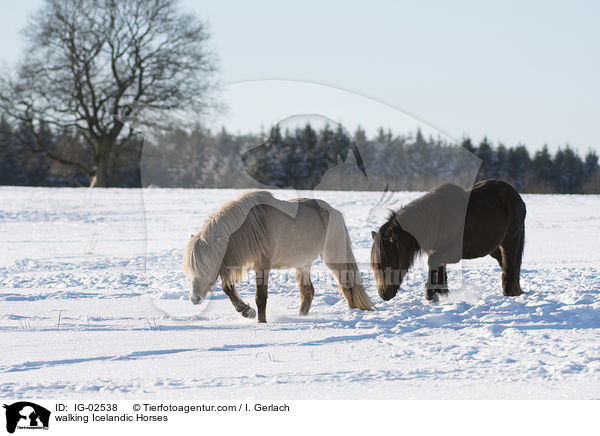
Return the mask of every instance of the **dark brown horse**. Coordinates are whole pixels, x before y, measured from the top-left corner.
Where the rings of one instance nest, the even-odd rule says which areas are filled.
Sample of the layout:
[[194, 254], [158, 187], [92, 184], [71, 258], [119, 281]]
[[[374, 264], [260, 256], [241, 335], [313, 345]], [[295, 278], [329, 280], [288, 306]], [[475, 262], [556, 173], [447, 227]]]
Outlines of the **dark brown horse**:
[[438, 294], [448, 294], [446, 268], [447, 264], [490, 255], [496, 259], [502, 268], [502, 281], [503, 295], [516, 296], [523, 294], [519, 282], [520, 270], [524, 245], [526, 207], [519, 193], [507, 182], [496, 180], [486, 180], [478, 183], [467, 191], [456, 185], [444, 184], [396, 211], [392, 211], [386, 223], [382, 225], [378, 232], [372, 232], [374, 240], [371, 253], [371, 265], [374, 271], [379, 293], [382, 299], [389, 300], [395, 296], [406, 274], [418, 253], [428, 254], [429, 275], [426, 290], [426, 300], [438, 301]]

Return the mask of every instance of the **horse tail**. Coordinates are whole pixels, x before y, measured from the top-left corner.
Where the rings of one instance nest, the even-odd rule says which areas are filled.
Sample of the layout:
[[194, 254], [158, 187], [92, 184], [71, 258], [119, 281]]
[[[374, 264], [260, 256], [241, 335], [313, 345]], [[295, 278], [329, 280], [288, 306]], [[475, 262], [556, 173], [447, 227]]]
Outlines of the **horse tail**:
[[517, 198], [512, 216], [511, 225], [513, 233], [513, 237], [518, 240], [517, 250], [515, 254], [515, 261], [517, 265], [521, 266], [524, 248], [525, 236], [525, 228], [526, 208], [525, 204], [520, 195], [516, 193]]
[[[323, 254], [323, 260], [331, 270], [335, 276], [350, 307], [365, 310], [374, 310], [373, 305], [362, 283], [362, 278], [353, 253], [352, 248], [351, 240], [342, 215], [339, 211], [327, 205], [326, 209], [326, 220], [327, 226]], [[325, 205], [324, 202], [320, 202], [322, 209]]]
[[503, 181], [505, 188], [502, 192], [502, 197], [505, 204], [510, 213], [508, 232], [508, 235], [513, 238], [517, 238], [524, 237], [524, 224], [526, 216], [526, 206], [522, 198], [516, 189], [511, 185]]
[[[361, 310], [366, 310], [370, 311], [374, 310], [374, 306], [363, 285], [360, 282], [359, 284], [355, 283], [353, 287], [350, 288], [350, 294], [351, 292], [353, 302], [356, 307]], [[356, 273], [360, 278], [360, 272], [357, 268]]]
[[507, 233], [505, 239], [511, 240], [515, 248], [513, 262], [515, 266], [520, 267], [524, 250], [525, 234], [525, 230], [526, 206], [521, 196], [513, 186], [506, 182], [500, 182], [505, 187], [500, 192], [501, 197], [510, 215]]

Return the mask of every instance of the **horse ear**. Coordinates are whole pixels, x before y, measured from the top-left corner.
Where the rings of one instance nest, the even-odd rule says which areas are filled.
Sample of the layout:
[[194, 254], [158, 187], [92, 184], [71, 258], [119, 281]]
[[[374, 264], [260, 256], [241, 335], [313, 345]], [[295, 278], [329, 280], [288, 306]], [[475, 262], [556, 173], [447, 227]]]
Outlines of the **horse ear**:
[[195, 236], [192, 234], [191, 233], [190, 238], [193, 238]]
[[375, 239], [375, 237], [377, 233], [374, 231], [372, 231], [371, 234], [373, 239]]

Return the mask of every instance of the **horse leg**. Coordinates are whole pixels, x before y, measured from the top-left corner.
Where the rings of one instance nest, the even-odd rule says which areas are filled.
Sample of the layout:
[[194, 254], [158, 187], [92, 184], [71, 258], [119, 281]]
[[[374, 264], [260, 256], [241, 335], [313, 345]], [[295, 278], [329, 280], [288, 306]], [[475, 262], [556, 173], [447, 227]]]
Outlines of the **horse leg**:
[[269, 270], [268, 269], [264, 270], [256, 270], [256, 292], [255, 299], [258, 311], [258, 323], [266, 323], [266, 308], [268, 293], [268, 286]]
[[439, 289], [436, 290], [437, 293], [444, 296], [447, 296], [449, 292], [448, 285], [448, 280], [447, 276], [446, 265], [440, 265], [438, 268], [438, 272], [437, 276], [438, 284]]
[[256, 314], [255, 310], [242, 300], [233, 284], [229, 285], [225, 285], [223, 288], [224, 293], [227, 295], [237, 312], [241, 313], [243, 317], [248, 318], [255, 318]]
[[429, 274], [428, 281], [426, 287], [426, 300], [434, 302], [434, 303], [439, 302], [439, 296], [442, 295], [447, 296], [449, 292], [447, 285], [447, 278], [446, 269], [445, 265], [441, 265], [436, 268], [429, 267]]
[[310, 276], [310, 266], [306, 267], [300, 268], [295, 269], [295, 278], [299, 288], [301, 301], [300, 309], [299, 311], [300, 315], [307, 315], [309, 311], [314, 295], [314, 288]]
[[490, 253], [490, 256], [497, 260], [498, 263], [501, 268], [503, 267], [502, 256], [502, 252], [500, 247], [497, 248], [497, 249]]
[[508, 289], [507, 284], [508, 275], [507, 268], [503, 260], [503, 248], [500, 246], [490, 254], [493, 258], [497, 260], [502, 270], [502, 287], [504, 295], [509, 295], [506, 290]]
[[430, 266], [429, 270], [428, 279], [426, 286], [426, 300], [434, 302], [438, 302], [439, 298], [436, 292], [435, 286], [437, 285], [437, 280], [438, 270], [437, 268], [433, 269]]
[[460, 261], [462, 253], [461, 251], [457, 250], [457, 244], [449, 244], [430, 254], [428, 261], [428, 267], [429, 271], [428, 275], [428, 279], [426, 287], [426, 299], [433, 302], [439, 302], [439, 295], [447, 296], [449, 292], [447, 282], [447, 278], [446, 265], [449, 263], [455, 263]]
[[503, 258], [503, 272], [502, 277], [503, 295], [508, 296], [518, 296], [523, 294], [519, 281], [520, 277], [521, 256], [522, 254], [524, 240], [521, 235], [520, 237], [503, 242], [502, 250]]

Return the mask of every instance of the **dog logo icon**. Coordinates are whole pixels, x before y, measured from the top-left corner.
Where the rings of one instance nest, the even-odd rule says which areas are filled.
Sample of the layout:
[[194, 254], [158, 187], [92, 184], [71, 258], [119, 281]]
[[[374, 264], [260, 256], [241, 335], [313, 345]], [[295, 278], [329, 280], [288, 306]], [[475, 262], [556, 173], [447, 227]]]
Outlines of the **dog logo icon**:
[[48, 429], [51, 412], [45, 408], [34, 403], [22, 401], [23, 402], [17, 402], [10, 405], [2, 405], [6, 410], [6, 428], [9, 433], [14, 433], [17, 428], [22, 429]]

